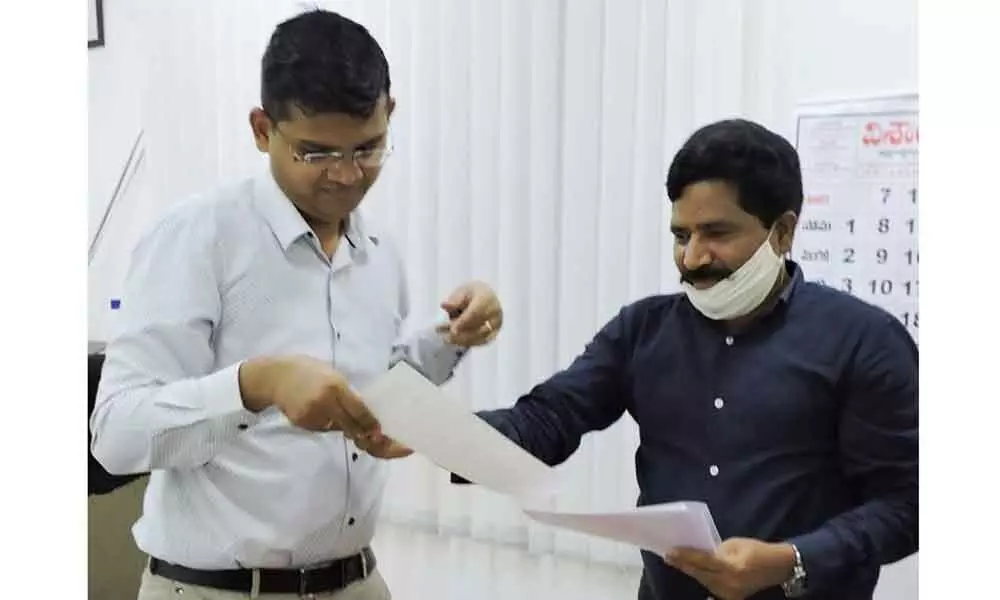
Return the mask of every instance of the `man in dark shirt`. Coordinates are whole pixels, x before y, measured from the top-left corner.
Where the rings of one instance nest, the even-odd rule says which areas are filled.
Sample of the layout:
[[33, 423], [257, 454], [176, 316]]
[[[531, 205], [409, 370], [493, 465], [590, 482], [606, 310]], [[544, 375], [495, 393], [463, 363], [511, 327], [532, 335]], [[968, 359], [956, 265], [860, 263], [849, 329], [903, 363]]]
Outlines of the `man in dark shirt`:
[[[799, 162], [794, 148], [784, 139], [754, 123], [732, 119], [697, 130], [675, 157], [667, 181], [675, 255], [684, 293], [650, 297], [623, 308], [594, 338], [569, 367], [533, 389], [512, 408], [479, 413], [490, 425], [545, 462], [555, 466], [570, 457], [586, 433], [607, 428], [628, 411], [640, 428], [640, 444], [635, 458], [641, 505], [687, 500], [707, 502], [725, 543], [713, 554], [684, 550], [666, 558], [643, 551], [644, 570], [638, 595], [640, 600], [773, 599], [788, 597], [847, 600], [871, 599], [881, 567], [917, 551], [918, 511], [918, 348], [895, 317], [850, 295], [806, 281], [798, 265], [781, 257], [790, 251], [803, 196]], [[406, 453], [397, 448], [373, 448], [393, 457]]]

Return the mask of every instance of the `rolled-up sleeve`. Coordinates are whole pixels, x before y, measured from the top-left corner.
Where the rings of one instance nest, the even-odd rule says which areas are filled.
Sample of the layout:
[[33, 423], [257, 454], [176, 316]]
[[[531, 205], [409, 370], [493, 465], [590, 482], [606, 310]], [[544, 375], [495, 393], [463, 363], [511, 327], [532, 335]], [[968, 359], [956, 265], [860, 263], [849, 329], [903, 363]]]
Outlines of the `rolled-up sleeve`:
[[790, 540], [800, 551], [807, 574], [809, 590], [837, 590], [838, 583], [860, 567], [869, 572], [915, 553], [918, 548], [918, 349], [904, 328], [892, 317], [886, 316], [884, 326], [872, 329], [858, 347], [847, 383], [847, 400], [842, 413], [839, 432], [842, 470], [861, 500], [858, 507], [835, 517], [816, 530]]
[[217, 369], [211, 339], [222, 313], [217, 274], [213, 261], [215, 244], [211, 222], [177, 211], [163, 220], [136, 245], [127, 275], [119, 315], [120, 333], [109, 344], [91, 422], [93, 456], [112, 474], [140, 473], [155, 469], [199, 467], [208, 462], [223, 445], [240, 434], [240, 426], [252, 423], [258, 417], [244, 408], [239, 386], [239, 363]]

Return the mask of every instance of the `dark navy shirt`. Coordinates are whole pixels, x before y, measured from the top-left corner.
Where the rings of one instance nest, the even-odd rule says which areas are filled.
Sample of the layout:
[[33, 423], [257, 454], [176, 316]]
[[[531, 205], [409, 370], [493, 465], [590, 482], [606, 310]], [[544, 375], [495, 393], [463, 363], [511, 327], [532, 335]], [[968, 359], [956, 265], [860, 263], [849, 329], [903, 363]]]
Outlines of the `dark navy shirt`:
[[[650, 297], [625, 307], [599, 332], [569, 367], [534, 388], [511, 408], [479, 413], [494, 428], [551, 466], [564, 462], [577, 448], [584, 433], [607, 428], [627, 411], [639, 425], [640, 443], [634, 461], [642, 505], [695, 499], [708, 503], [723, 539], [736, 536], [794, 543], [800, 551], [808, 576], [809, 598], [856, 600], [871, 598], [881, 567], [918, 551], [918, 349], [902, 325], [887, 312], [837, 290], [805, 281], [797, 264], [787, 262], [792, 278], [773, 308], [738, 335], [698, 313], [683, 294]], [[711, 594], [693, 579], [666, 565], [661, 557], [643, 551], [644, 568], [639, 600], [703, 600]], [[785, 598], [779, 586], [753, 597], [762, 600]]]

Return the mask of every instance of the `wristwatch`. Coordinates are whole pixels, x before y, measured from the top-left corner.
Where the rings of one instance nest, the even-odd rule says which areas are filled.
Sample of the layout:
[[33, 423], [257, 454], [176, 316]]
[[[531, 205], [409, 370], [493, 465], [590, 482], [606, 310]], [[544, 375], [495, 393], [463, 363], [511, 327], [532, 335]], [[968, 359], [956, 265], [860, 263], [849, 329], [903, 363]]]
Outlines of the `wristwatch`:
[[783, 590], [786, 598], [798, 598], [803, 596], [806, 592], [806, 571], [803, 564], [800, 553], [797, 547], [792, 544], [792, 548], [794, 552], [795, 560], [792, 577], [788, 580], [781, 584]]

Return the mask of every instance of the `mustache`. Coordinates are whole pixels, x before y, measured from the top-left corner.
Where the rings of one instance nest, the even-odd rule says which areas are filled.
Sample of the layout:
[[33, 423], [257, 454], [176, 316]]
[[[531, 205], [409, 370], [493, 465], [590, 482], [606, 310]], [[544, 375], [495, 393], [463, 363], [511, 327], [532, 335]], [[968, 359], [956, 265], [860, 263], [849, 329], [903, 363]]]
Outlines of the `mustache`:
[[729, 277], [734, 271], [724, 267], [713, 267], [709, 265], [692, 270], [682, 270], [680, 274], [680, 279], [681, 283], [695, 284], [705, 282], [717, 282]]

